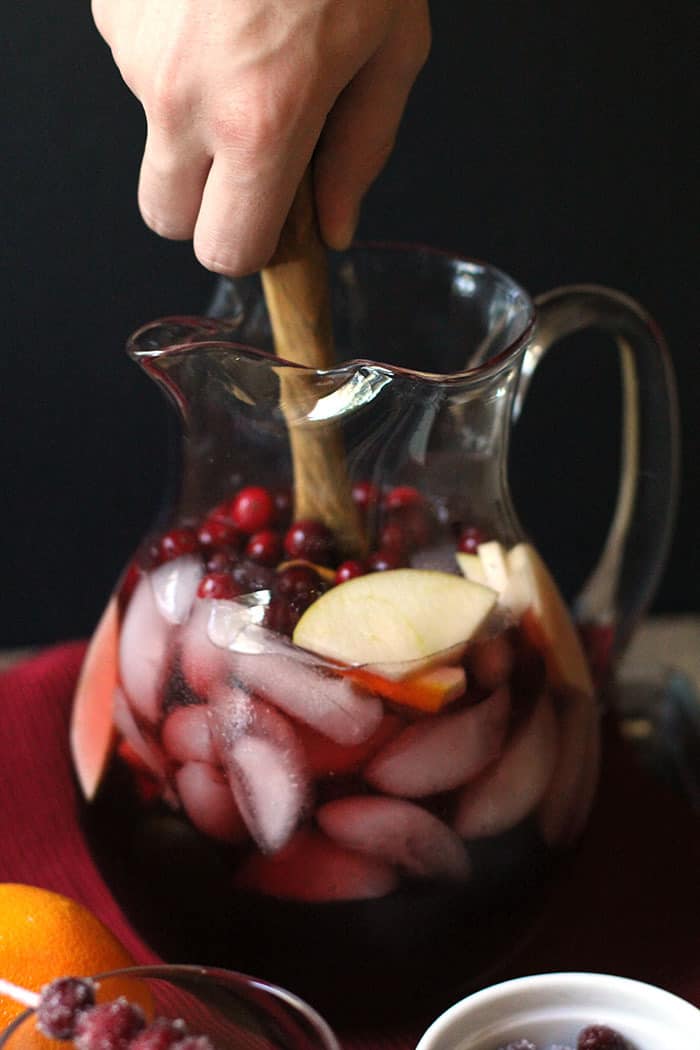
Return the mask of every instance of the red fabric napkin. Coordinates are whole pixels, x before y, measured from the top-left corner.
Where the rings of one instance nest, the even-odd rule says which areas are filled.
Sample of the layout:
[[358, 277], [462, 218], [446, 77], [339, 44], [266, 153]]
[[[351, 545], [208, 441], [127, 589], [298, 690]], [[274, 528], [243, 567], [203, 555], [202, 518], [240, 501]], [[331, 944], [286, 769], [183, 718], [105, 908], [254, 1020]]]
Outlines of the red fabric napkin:
[[[587, 970], [615, 973], [660, 985], [700, 1006], [700, 822], [684, 798], [672, 793], [640, 768], [634, 757], [614, 735], [607, 744], [602, 782], [589, 830], [532, 940], [503, 977], [553, 970]], [[130, 925], [93, 863], [76, 820], [77, 796], [67, 745], [70, 703], [85, 646], [72, 642], [49, 650], [0, 675], [0, 881], [24, 882], [61, 892], [84, 903], [114, 931], [139, 963], [157, 961], [157, 956]], [[412, 1026], [411, 1031], [355, 1034], [345, 1042], [350, 1049], [410, 1050], [423, 1029]]]

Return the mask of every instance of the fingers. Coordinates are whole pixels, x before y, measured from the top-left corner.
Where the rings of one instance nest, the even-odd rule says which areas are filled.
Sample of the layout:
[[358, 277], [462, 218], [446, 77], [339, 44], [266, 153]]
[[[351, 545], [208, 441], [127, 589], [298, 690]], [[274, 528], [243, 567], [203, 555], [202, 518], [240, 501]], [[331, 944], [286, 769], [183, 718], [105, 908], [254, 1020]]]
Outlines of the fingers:
[[360, 71], [338, 99], [326, 122], [315, 160], [315, 191], [321, 231], [327, 244], [338, 251], [348, 247], [354, 235], [362, 198], [390, 156], [408, 95], [418, 73], [427, 58], [430, 42], [430, 30], [427, 9], [424, 3], [412, 2], [413, 18], [401, 17], [383, 45]]
[[156, 233], [168, 239], [183, 240], [192, 238], [205, 186], [211, 165], [211, 158], [203, 146], [192, 143], [188, 145], [171, 143], [149, 127], [139, 179], [138, 196], [139, 207], [146, 225]]

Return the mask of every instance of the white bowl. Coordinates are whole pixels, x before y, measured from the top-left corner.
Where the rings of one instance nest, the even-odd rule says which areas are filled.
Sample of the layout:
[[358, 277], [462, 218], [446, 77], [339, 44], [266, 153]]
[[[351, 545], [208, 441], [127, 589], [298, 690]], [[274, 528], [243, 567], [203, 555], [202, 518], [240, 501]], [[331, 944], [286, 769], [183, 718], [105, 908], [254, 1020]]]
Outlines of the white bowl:
[[592, 1024], [605, 1024], [615, 1029], [628, 1040], [633, 1050], [700, 1050], [700, 1011], [686, 1001], [653, 985], [621, 977], [592, 973], [549, 973], [519, 978], [488, 987], [461, 1000], [436, 1019], [419, 1041], [416, 1050], [495, 1050], [513, 1040], [526, 1037], [543, 1049], [554, 1042], [576, 1048], [576, 1038], [582, 1028]]

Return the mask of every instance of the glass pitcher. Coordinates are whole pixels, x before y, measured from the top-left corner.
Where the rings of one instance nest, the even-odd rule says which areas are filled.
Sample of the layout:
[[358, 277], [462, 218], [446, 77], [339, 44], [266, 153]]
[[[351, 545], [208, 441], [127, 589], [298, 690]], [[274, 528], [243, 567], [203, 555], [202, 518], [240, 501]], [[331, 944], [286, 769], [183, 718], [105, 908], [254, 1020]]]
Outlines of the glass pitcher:
[[[426, 249], [368, 245], [333, 258], [331, 277], [337, 368], [315, 372], [275, 358], [258, 277], [220, 284], [211, 318], [172, 318], [149, 324], [132, 337], [128, 351], [174, 402], [184, 434], [175, 495], [125, 571], [92, 641], [76, 695], [71, 740], [92, 843], [117, 895], [147, 938], [169, 959], [231, 965], [282, 982], [336, 1018], [382, 1013], [393, 1003], [446, 1002], [507, 958], [558, 866], [584, 829], [596, 790], [601, 750], [598, 687], [652, 593], [668, 546], [676, 489], [676, 411], [671, 367], [659, 333], [640, 307], [619, 293], [590, 285], [560, 289], [533, 301], [511, 278], [494, 268]], [[575, 604], [576, 628], [548, 570], [519, 525], [506, 482], [509, 437], [537, 363], [558, 339], [590, 325], [612, 334], [620, 351], [623, 398], [622, 467], [616, 511], [600, 561]]]

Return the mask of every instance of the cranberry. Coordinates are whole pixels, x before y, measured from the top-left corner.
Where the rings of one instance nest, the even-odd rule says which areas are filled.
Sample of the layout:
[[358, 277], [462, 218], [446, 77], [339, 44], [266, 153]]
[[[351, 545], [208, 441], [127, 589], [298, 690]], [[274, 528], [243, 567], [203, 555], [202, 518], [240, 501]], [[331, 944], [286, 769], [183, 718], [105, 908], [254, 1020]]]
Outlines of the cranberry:
[[423, 504], [423, 499], [420, 493], [414, 488], [410, 486], [397, 486], [390, 490], [385, 497], [384, 502], [385, 509], [390, 510], [397, 510], [412, 506]]
[[378, 486], [371, 482], [366, 480], [356, 481], [352, 486], [352, 498], [356, 506], [362, 511], [366, 512], [379, 503], [380, 495], [380, 490]]
[[212, 508], [208, 513], [207, 519], [213, 521], [221, 521], [225, 523], [232, 523], [231, 512], [231, 500], [227, 500]]
[[629, 1045], [625, 1039], [620, 1033], [605, 1025], [592, 1025], [586, 1027], [579, 1033], [576, 1050], [629, 1050]]
[[366, 572], [365, 564], [360, 561], [356, 560], [348, 560], [340, 564], [335, 575], [335, 584], [340, 584], [354, 578], [364, 575]]
[[291, 636], [301, 614], [294, 604], [284, 597], [279, 596], [272, 598], [265, 612], [265, 626], [269, 629], [278, 633]]
[[193, 529], [180, 527], [171, 529], [161, 537], [158, 550], [161, 562], [175, 559], [185, 554], [197, 552], [198, 548], [197, 534]]
[[219, 547], [240, 548], [241, 542], [241, 535], [238, 529], [230, 522], [214, 517], [209, 517], [200, 526], [197, 532], [197, 539], [200, 546], [206, 550]]
[[250, 538], [245, 549], [246, 555], [254, 561], [267, 566], [275, 566], [279, 561], [282, 554], [282, 541], [279, 533], [271, 528], [254, 533]]
[[317, 596], [322, 592], [323, 588], [321, 577], [311, 566], [301, 565], [290, 565], [278, 573], [275, 586], [276, 594], [291, 599], [304, 598], [310, 595]]
[[198, 587], [197, 592], [198, 597], [202, 598], [223, 599], [231, 599], [236, 597], [242, 593], [241, 588], [235, 582], [233, 578], [229, 573], [223, 572], [212, 572], [204, 576], [201, 580]]
[[396, 569], [405, 565], [405, 558], [403, 552], [397, 548], [381, 548], [369, 555], [368, 562], [368, 567], [370, 571], [384, 571]]
[[67, 977], [58, 979], [42, 988], [37, 1013], [37, 1026], [42, 1033], [51, 1039], [64, 1040], [72, 1038], [79, 1015], [95, 1003], [94, 984], [91, 980]]
[[302, 520], [294, 523], [286, 533], [284, 541], [284, 549], [288, 557], [295, 559], [300, 558], [319, 564], [326, 565], [332, 563], [335, 545], [333, 536], [329, 529], [321, 523], [314, 520]]
[[272, 569], [250, 560], [245, 560], [234, 565], [231, 571], [234, 580], [240, 589], [240, 594], [265, 589], [271, 589], [274, 583], [275, 575]]
[[287, 487], [282, 487], [271, 490], [275, 512], [275, 523], [282, 528], [287, 528], [291, 521], [293, 509], [293, 494], [291, 489]]
[[179, 1019], [173, 1020], [166, 1018], [158, 1017], [138, 1034], [129, 1046], [129, 1050], [169, 1050], [187, 1035], [186, 1027], [183, 1021]]
[[383, 549], [394, 549], [398, 552], [406, 552], [411, 546], [409, 538], [405, 530], [398, 520], [391, 520], [384, 525], [381, 531], [379, 546]]
[[141, 1031], [145, 1024], [143, 1013], [139, 1007], [121, 997], [113, 1001], [95, 1006], [79, 1015], [75, 1029], [75, 1050], [128, 1050], [132, 1039]]
[[208, 573], [221, 573], [231, 570], [235, 560], [235, 554], [228, 550], [217, 550], [209, 554], [206, 560], [206, 568]]
[[482, 530], [474, 526], [467, 526], [460, 531], [458, 542], [458, 550], [463, 553], [475, 554], [479, 545], [485, 542], [486, 538]]
[[245, 533], [251, 534], [270, 527], [275, 519], [275, 505], [271, 494], [268, 489], [258, 486], [250, 486], [240, 490], [234, 498], [231, 505], [231, 518], [236, 527]]

